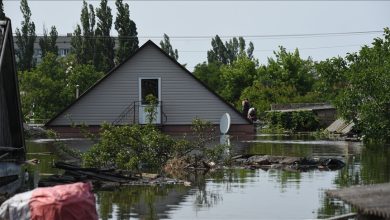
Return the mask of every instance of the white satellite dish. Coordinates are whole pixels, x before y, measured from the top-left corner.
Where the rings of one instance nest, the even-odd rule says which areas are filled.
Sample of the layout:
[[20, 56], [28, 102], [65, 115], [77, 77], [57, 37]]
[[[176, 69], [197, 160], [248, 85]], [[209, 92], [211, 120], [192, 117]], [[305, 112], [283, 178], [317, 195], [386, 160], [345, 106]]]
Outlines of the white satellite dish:
[[221, 134], [225, 134], [228, 133], [230, 127], [231, 121], [230, 115], [228, 113], [224, 113], [226, 114], [223, 114], [220, 120], [220, 130]]

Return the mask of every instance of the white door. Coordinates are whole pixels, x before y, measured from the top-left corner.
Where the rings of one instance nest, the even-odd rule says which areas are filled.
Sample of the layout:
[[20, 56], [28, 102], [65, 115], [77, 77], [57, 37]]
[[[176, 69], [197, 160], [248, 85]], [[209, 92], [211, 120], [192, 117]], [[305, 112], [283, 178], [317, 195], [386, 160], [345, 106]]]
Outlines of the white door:
[[157, 98], [158, 102], [154, 112], [156, 113], [152, 122], [154, 124], [160, 124], [161, 122], [161, 82], [160, 78], [139, 78], [139, 122], [140, 124], [144, 124], [148, 123], [148, 113], [145, 111], [147, 106], [148, 106], [146, 100], [146, 96], [150, 95], [150, 94]]

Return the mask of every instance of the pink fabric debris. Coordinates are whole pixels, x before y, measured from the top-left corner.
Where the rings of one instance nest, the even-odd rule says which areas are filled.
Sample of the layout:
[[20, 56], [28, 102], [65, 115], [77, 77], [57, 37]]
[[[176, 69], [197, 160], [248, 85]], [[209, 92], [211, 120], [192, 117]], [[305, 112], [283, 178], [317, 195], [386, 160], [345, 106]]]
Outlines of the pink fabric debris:
[[73, 183], [75, 184], [60, 185], [52, 187], [36, 188], [38, 189], [33, 190], [30, 200], [30, 219], [34, 220], [93, 220], [98, 219], [95, 203], [95, 198], [92, 192], [92, 183]]

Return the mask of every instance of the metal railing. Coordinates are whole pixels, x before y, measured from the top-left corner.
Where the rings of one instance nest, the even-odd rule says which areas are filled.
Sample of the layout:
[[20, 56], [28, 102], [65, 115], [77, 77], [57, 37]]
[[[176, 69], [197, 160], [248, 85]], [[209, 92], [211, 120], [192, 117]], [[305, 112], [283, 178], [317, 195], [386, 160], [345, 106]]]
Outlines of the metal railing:
[[[127, 124], [131, 124], [135, 123], [135, 115], [134, 111], [135, 107], [134, 103], [129, 104], [131, 105], [126, 106], [126, 107], [118, 116], [111, 124], [114, 125], [126, 124], [125, 122], [126, 119], [130, 119], [130, 122], [129, 120]], [[132, 121], [131, 118], [132, 118], [134, 119]], [[133, 117], [129, 117], [129, 116], [133, 116]]]
[[[134, 101], [134, 102], [127, 106], [126, 107], [111, 124], [114, 125], [135, 124], [146, 124], [146, 119], [141, 117], [140, 116], [146, 107], [147, 105], [142, 103], [141, 101]], [[161, 126], [167, 122], [167, 116], [163, 110], [163, 106], [162, 101], [159, 101], [156, 106], [157, 117], [156, 120], [155, 125], [159, 125]]]

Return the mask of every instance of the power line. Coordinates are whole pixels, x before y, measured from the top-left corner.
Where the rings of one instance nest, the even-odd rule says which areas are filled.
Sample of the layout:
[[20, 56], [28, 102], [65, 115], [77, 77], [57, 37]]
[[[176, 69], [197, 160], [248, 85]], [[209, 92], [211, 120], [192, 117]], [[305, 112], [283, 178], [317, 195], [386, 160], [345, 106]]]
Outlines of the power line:
[[[195, 1], [202, 2], [256, 2], [271, 1], [269, 0], [131, 0], [133, 3], [133, 1], [140, 2], [197, 2]], [[331, 1], [332, 2], [337, 2], [341, 0], [299, 0], [302, 1], [308, 1], [321, 2], [325, 1], [327, 2]], [[61, 2], [81, 2], [84, 0], [55, 0]], [[273, 2], [292, 2], [297, 0], [270, 0]], [[29, 0], [30, 2], [34, 1], [35, 2], [41, 2], [54, 1], [52, 0]], [[4, 2], [14, 2], [19, 1], [21, 0], [4, 0]], [[365, 0], [343, 0], [346, 1], [367, 1]], [[378, 2], [382, 1], [389, 1], [387, 0], [370, 0]], [[100, 1], [102, 0], [88, 0], [88, 2]], [[110, 1], [116, 1], [114, 0], [107, 0]], [[123, 0], [126, 1], [131, 1], [129, 0]]]
[[[302, 50], [308, 50], [325, 49], [341, 48], [352, 47], [360, 47], [363, 45], [359, 44], [355, 44], [351, 45], [341, 45], [329, 46], [311, 47], [306, 47], [302, 48], [296, 47], [294, 49], [296, 48], [301, 51]], [[178, 52], [182, 53], [204, 53], [208, 51], [206, 50], [183, 50]], [[276, 50], [274, 49], [265, 49], [261, 50], [254, 50], [254, 52], [272, 52]]]
[[[241, 37], [249, 39], [255, 38], [266, 39], [294, 38], [307, 38], [318, 37], [351, 36], [359, 35], [374, 34], [383, 33], [383, 30], [374, 30], [372, 31], [366, 31], [344, 32], [335, 32], [313, 33], [289, 34], [275, 34], [253, 35], [218, 35], [221, 39], [237, 37]], [[135, 38], [142, 39], [162, 39], [164, 36], [156, 36], [152, 35], [148, 36], [144, 36], [122, 36], [121, 37], [115, 36], [80, 36], [85, 38], [96, 39], [107, 38], [112, 37], [118, 39], [131, 39]], [[208, 39], [213, 38], [217, 35], [190, 35], [184, 36], [186, 35], [178, 36], [169, 36], [170, 39], [183, 39], [187, 40], [192, 39]], [[59, 37], [67, 37], [67, 35], [59, 35]]]

